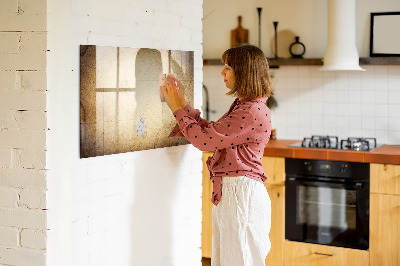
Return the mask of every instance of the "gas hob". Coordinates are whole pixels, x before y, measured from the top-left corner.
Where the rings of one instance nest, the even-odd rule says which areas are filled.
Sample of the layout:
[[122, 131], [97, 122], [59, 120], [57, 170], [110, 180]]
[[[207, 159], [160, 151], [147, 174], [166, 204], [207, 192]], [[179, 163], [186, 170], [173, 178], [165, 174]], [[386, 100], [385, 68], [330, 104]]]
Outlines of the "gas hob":
[[324, 136], [314, 135], [310, 137], [306, 137], [300, 142], [289, 145], [289, 146], [294, 147], [310, 148], [333, 149], [343, 150], [366, 151], [370, 151], [377, 148], [377, 147], [382, 146], [377, 144], [376, 138], [352, 137], [345, 139], [338, 140], [340, 139], [336, 136]]

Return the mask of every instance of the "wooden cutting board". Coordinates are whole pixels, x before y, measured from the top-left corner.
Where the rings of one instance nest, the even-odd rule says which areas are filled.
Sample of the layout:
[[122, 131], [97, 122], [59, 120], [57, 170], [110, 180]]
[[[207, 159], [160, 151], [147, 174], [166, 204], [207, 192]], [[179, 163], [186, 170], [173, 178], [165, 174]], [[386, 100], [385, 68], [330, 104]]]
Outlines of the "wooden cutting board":
[[238, 16], [238, 26], [236, 29], [232, 30], [231, 31], [231, 48], [235, 47], [239, 44], [243, 44], [248, 43], [248, 41], [249, 31], [241, 26], [242, 17], [240, 16]]

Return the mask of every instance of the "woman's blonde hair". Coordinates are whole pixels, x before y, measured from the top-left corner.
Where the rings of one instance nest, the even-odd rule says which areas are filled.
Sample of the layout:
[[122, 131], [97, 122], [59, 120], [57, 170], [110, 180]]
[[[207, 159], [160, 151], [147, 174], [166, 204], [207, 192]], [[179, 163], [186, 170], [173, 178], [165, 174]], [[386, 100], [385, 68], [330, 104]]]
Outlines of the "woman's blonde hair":
[[251, 45], [240, 45], [240, 46], [226, 50], [222, 56], [222, 62], [233, 69], [235, 77], [235, 82], [234, 87], [226, 95], [233, 95], [240, 98], [250, 98], [252, 99], [262, 97], [268, 97], [274, 94], [271, 87], [271, 80], [269, 70], [268, 62], [262, 50], [255, 46]]

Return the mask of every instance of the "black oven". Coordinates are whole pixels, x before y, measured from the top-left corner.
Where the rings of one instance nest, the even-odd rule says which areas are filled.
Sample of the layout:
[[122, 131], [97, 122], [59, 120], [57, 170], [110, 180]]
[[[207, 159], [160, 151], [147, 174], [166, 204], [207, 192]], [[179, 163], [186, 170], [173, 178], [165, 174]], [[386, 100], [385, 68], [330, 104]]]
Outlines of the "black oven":
[[296, 159], [287, 158], [285, 162], [286, 175], [285, 222], [285, 236], [288, 240], [343, 247], [367, 250], [369, 246], [369, 163]]

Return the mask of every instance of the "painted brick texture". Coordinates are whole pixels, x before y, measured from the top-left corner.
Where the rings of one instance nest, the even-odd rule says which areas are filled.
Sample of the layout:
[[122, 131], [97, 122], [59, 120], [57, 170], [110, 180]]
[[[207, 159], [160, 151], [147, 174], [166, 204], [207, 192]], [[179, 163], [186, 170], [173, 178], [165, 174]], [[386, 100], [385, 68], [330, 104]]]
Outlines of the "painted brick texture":
[[0, 2], [0, 104], [0, 265], [45, 265], [46, 249], [45, 241], [47, 228], [46, 195], [46, 132], [47, 128], [46, 115], [46, 51], [47, 42], [46, 23], [46, 1], [5, 0]]
[[[48, 190], [47, 197], [49, 213], [47, 240], [48, 249], [47, 260], [49, 265], [67, 266], [72, 265], [94, 266], [111, 265], [201, 265], [201, 152], [188, 145], [91, 158], [79, 159], [79, 44], [90, 45], [181, 50], [194, 50], [194, 106], [199, 109], [202, 104], [202, 0], [150, 0], [146, 1], [106, 0], [99, 1], [83, 0], [49, 1], [48, 10], [47, 80], [48, 88], [47, 104], [48, 116], [47, 146]], [[57, 245], [60, 241], [66, 245]]]

